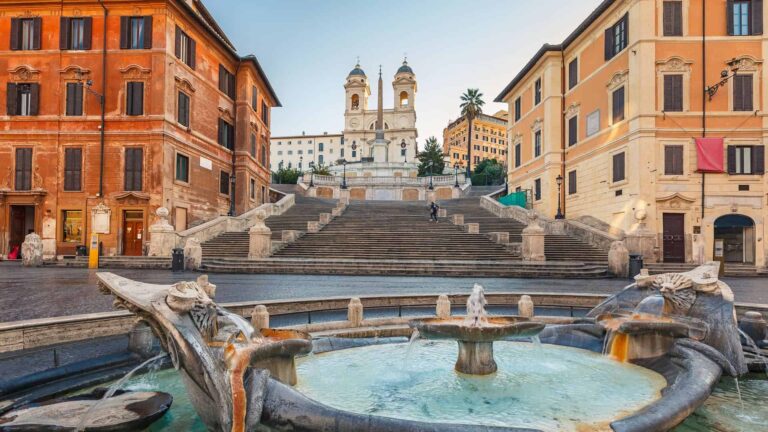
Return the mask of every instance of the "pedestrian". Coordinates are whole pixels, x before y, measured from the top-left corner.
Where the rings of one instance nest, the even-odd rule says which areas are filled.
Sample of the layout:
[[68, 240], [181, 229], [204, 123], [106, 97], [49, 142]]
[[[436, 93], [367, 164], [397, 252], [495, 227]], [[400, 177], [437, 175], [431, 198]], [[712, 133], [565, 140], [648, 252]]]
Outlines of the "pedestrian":
[[431, 202], [430, 207], [430, 220], [433, 221], [437, 223], [438, 221], [438, 213], [439, 207], [435, 202]]

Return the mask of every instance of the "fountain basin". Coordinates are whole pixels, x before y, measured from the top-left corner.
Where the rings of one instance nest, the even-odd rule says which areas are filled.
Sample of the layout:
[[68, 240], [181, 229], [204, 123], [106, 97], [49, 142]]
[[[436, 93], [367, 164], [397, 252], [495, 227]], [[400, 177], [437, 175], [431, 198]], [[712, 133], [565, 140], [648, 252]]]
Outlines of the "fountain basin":
[[531, 322], [526, 318], [518, 317], [491, 317], [484, 320], [482, 325], [468, 325], [464, 318], [442, 318], [415, 320], [410, 322], [410, 326], [418, 331], [422, 338], [436, 340], [456, 340], [458, 344], [458, 356], [454, 368], [458, 372], [473, 375], [489, 375], [499, 370], [494, 358], [493, 345], [494, 341], [514, 337], [532, 337], [537, 335], [544, 329], [545, 325], [541, 323]]

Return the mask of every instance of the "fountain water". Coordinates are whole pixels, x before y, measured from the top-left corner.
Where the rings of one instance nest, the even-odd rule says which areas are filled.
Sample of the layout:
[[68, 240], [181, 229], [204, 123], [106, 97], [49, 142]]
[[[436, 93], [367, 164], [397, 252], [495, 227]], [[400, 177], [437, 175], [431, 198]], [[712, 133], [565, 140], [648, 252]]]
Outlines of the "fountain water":
[[768, 360], [762, 353], [762, 351], [751, 336], [742, 330], [743, 329], [738, 328], [738, 332], [745, 341], [751, 350], [753, 350], [755, 355], [757, 359], [763, 363], [766, 376], [768, 376]]
[[486, 325], [488, 325], [487, 313], [485, 309], [487, 302], [485, 298], [484, 288], [480, 284], [475, 284], [472, 293], [468, 298], [466, 308], [467, 314], [466, 319], [467, 325], [475, 327]]

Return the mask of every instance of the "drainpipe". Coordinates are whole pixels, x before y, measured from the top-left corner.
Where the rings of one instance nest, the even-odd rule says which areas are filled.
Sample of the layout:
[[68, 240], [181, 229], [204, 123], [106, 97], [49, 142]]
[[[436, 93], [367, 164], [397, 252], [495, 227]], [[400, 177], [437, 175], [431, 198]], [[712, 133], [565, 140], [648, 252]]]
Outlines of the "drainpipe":
[[99, 197], [103, 201], [104, 160], [105, 146], [105, 111], [107, 83], [107, 24], [108, 10], [104, 5], [102, 0], [98, 0], [99, 4], [103, 9], [104, 22], [103, 25], [103, 39], [102, 62], [102, 89], [100, 97], [101, 105], [101, 119], [100, 142], [99, 192]]
[[[702, 52], [702, 82], [705, 87], [706, 85], [706, 9], [706, 5], [704, 0], [702, 3], [702, 38], [701, 42]], [[701, 172], [701, 219], [700, 226], [704, 225], [705, 201], [705, 173]], [[706, 125], [706, 107], [707, 100], [706, 95], [702, 94], [702, 137], [706, 137], [707, 132]]]
[[566, 82], [566, 67], [564, 53], [564, 47], [561, 47], [561, 117], [561, 175], [563, 179], [563, 187], [559, 188], [558, 199], [562, 204], [562, 215], [565, 219], [566, 211], [566, 201], [564, 198], [565, 194], [566, 168], [566, 133], [565, 104]]

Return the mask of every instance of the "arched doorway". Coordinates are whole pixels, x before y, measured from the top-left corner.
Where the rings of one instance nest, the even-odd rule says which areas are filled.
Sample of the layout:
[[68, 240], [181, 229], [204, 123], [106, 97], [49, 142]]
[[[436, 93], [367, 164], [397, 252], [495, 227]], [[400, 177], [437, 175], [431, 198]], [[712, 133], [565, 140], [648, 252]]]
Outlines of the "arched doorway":
[[755, 225], [753, 220], [747, 216], [736, 214], [732, 214], [723, 216], [715, 220], [714, 237], [716, 245], [722, 241], [723, 257], [725, 262], [754, 264], [755, 260]]

